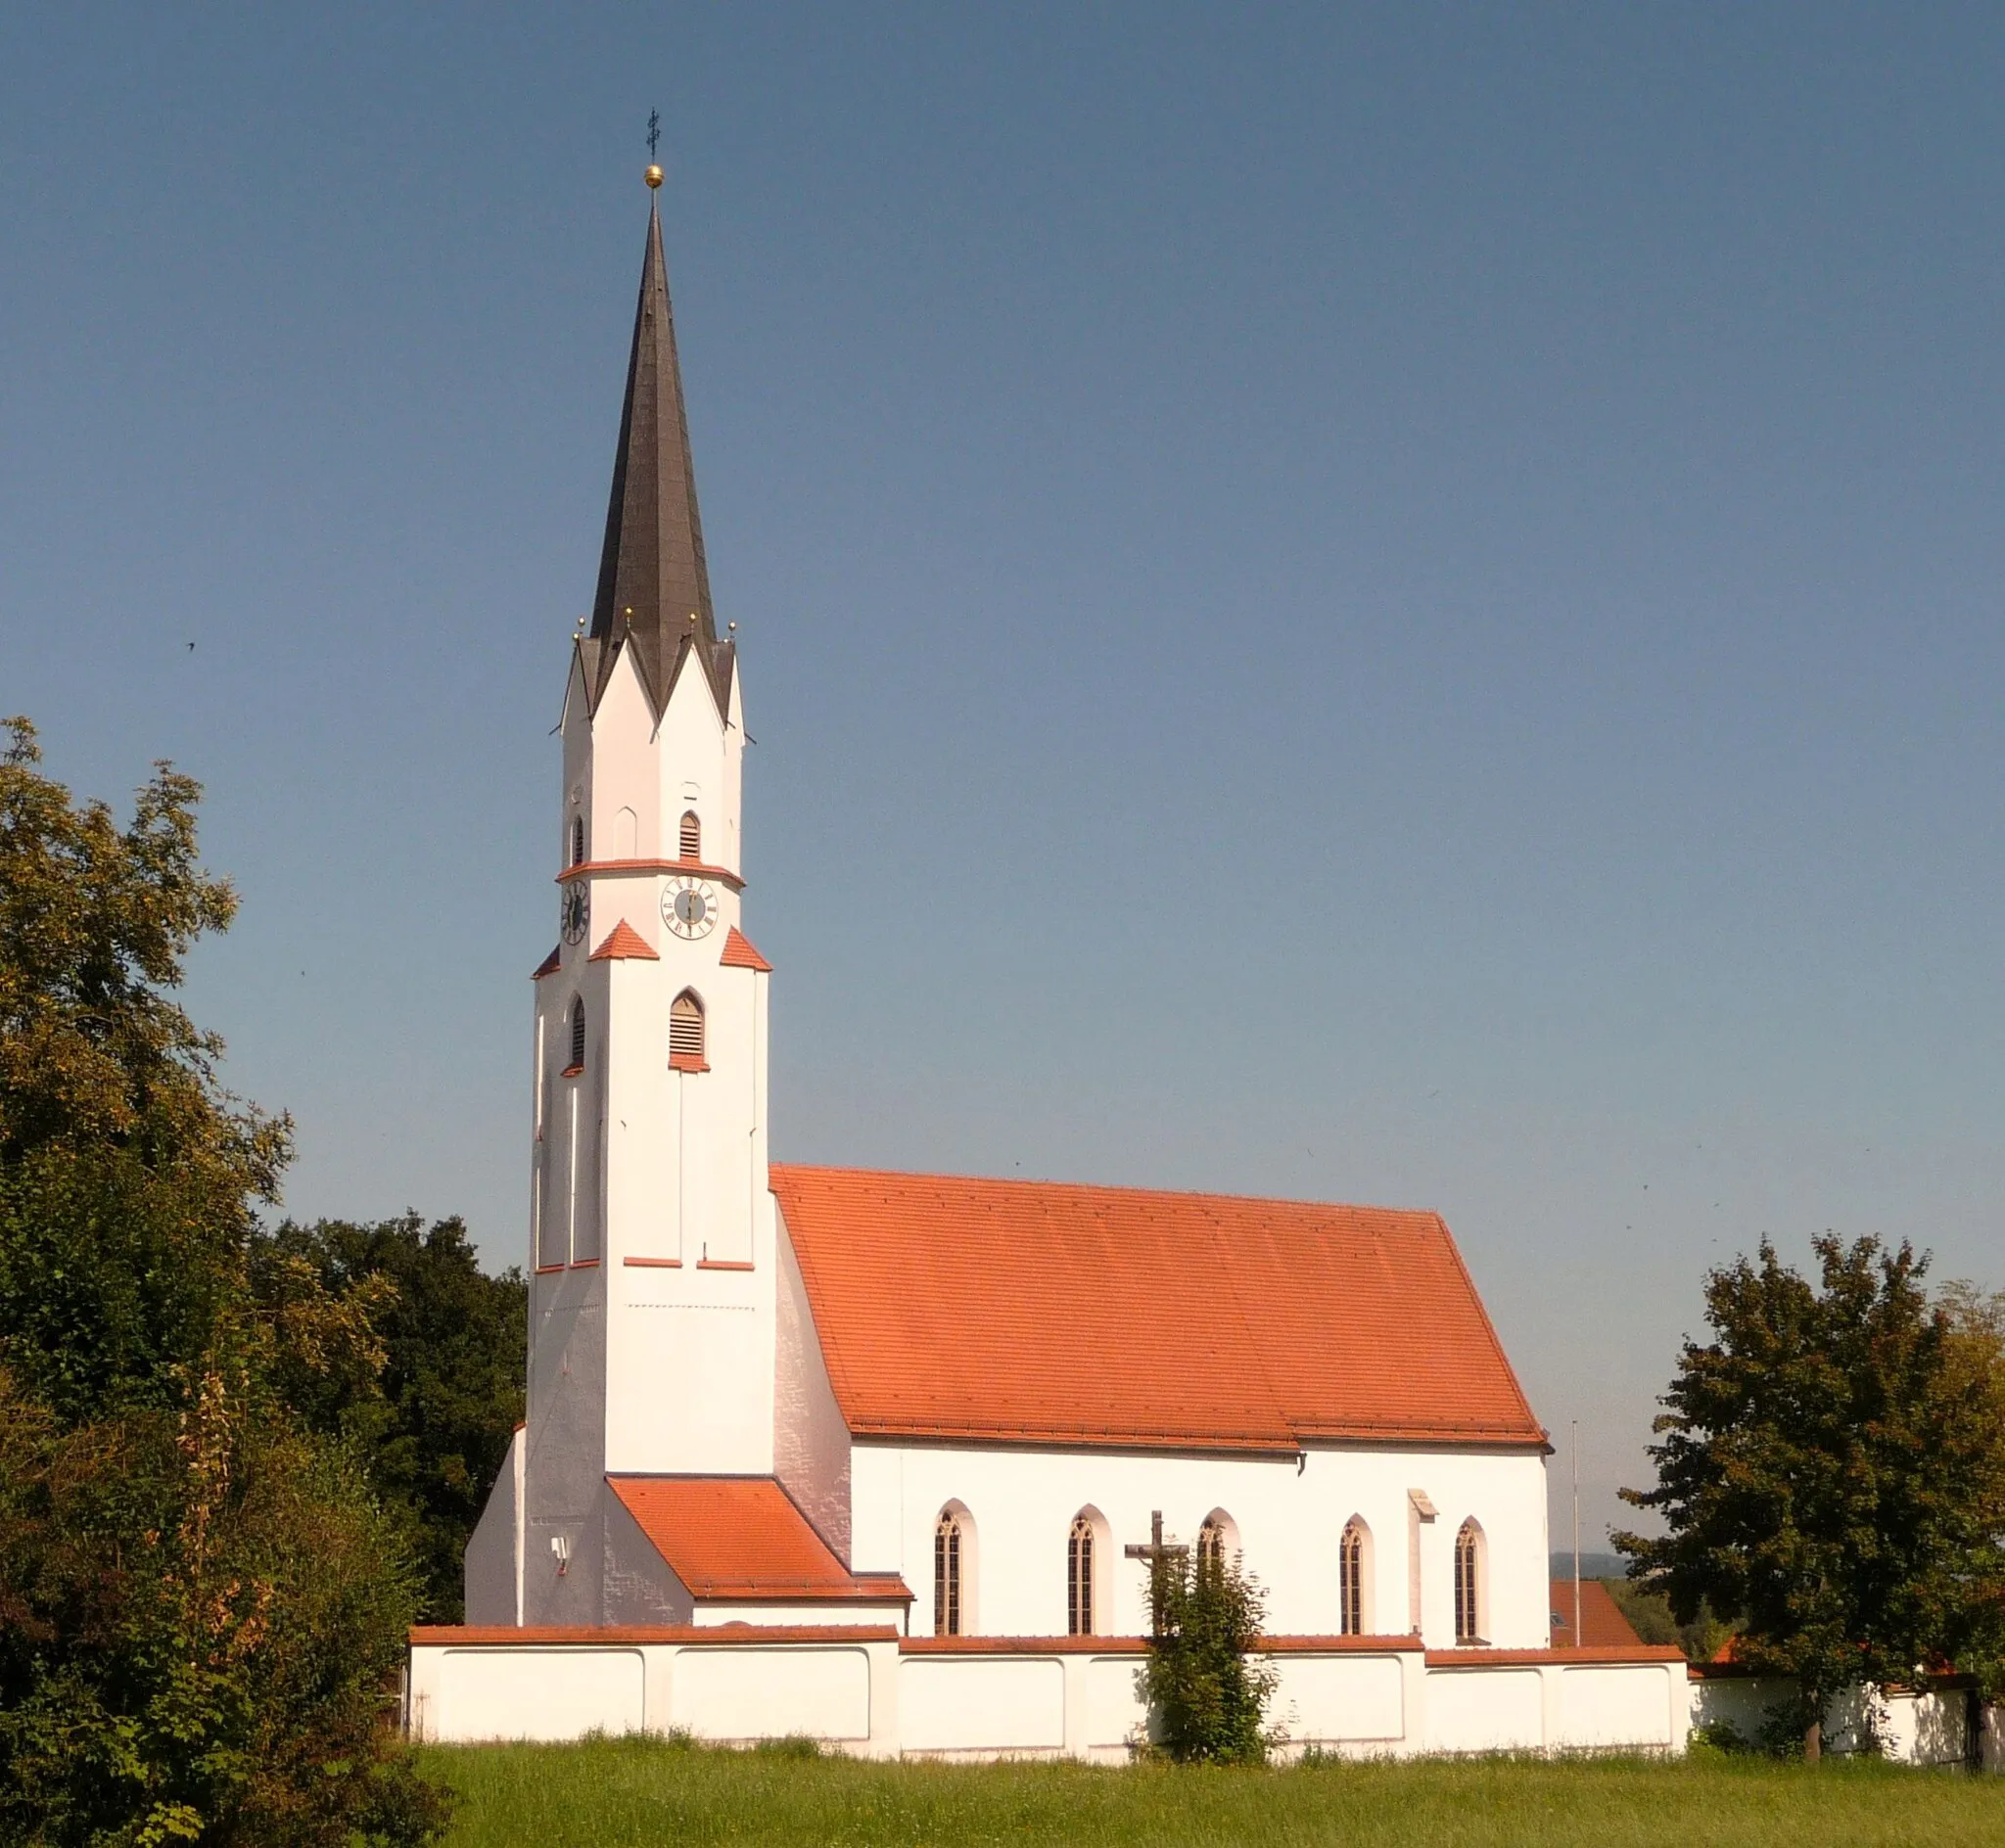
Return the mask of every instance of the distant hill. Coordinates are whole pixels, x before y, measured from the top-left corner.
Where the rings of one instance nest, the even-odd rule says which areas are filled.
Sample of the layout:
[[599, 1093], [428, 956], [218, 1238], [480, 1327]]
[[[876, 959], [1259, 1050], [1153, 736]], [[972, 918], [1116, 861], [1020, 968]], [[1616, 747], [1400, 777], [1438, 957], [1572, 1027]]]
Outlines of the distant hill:
[[[1582, 1579], [1622, 1578], [1627, 1577], [1627, 1562], [1622, 1556], [1607, 1552], [1590, 1552], [1583, 1550], [1579, 1560]], [[1573, 1569], [1571, 1551], [1553, 1551], [1550, 1556], [1550, 1577], [1554, 1579], [1571, 1579]]]

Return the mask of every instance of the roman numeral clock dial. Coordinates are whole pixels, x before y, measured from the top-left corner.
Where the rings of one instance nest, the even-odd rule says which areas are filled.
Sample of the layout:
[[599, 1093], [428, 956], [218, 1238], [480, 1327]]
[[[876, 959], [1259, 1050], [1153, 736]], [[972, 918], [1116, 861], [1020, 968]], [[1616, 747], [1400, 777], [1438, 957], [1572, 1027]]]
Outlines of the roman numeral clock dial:
[[664, 891], [661, 905], [664, 922], [674, 935], [685, 940], [695, 940], [707, 935], [714, 926], [718, 908], [714, 890], [706, 881], [685, 876], [672, 882]]
[[587, 881], [581, 879], [572, 882], [565, 887], [560, 901], [560, 924], [564, 941], [575, 946], [585, 936], [589, 920], [589, 901]]

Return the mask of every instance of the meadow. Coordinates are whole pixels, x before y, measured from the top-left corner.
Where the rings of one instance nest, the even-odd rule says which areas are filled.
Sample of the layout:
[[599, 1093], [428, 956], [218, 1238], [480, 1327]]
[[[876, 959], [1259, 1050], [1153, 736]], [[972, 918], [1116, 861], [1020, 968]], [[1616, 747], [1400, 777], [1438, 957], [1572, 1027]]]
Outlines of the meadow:
[[1109, 1769], [1042, 1762], [1001, 1765], [883, 1764], [768, 1750], [737, 1754], [658, 1740], [601, 1739], [574, 1745], [429, 1748], [426, 1762], [459, 1793], [452, 1848], [526, 1848], [576, 1843], [611, 1848], [676, 1843], [1103, 1845], [1345, 1844], [1347, 1848], [1812, 1848], [1819, 1843], [1929, 1845], [2005, 1843], [2005, 1779], [1908, 1770], [1871, 1761], [1828, 1761], [1816, 1767], [1699, 1752], [1679, 1763], [1625, 1759], [1326, 1764], [1272, 1771], [1214, 1771], [1154, 1766]]

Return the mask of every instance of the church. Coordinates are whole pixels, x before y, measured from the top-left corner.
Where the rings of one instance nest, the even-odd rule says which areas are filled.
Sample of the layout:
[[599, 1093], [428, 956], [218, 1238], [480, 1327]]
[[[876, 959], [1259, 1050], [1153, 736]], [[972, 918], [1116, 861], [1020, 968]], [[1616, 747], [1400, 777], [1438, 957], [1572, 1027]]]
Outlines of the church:
[[571, 1736], [590, 1726], [688, 1727], [729, 1740], [802, 1732], [863, 1751], [1123, 1753], [1139, 1734], [1134, 1669], [1149, 1622], [1142, 1548], [1153, 1541], [1237, 1558], [1261, 1586], [1294, 1737], [1392, 1749], [1468, 1740], [1683, 1743], [1682, 1665], [1626, 1638], [1556, 1652], [1547, 1530], [1547, 1443], [1445, 1223], [1428, 1211], [783, 1164], [769, 1151], [769, 1036], [775, 971], [757, 947], [741, 818], [746, 698], [737, 645], [713, 609], [659, 217], [651, 208], [595, 597], [564, 670], [561, 779], [545, 820], [559, 937], [532, 982], [528, 1409], [466, 1555], [466, 1625], [413, 1634], [413, 1729], [433, 1736]]

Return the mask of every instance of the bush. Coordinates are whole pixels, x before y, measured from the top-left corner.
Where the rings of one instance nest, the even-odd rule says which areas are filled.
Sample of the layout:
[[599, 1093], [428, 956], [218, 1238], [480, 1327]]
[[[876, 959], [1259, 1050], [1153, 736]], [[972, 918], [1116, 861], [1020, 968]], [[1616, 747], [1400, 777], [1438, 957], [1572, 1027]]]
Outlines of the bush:
[[1151, 1565], [1152, 1635], [1142, 1676], [1156, 1748], [1179, 1762], [1264, 1764], [1271, 1743], [1261, 1722], [1278, 1678], [1271, 1664], [1248, 1660], [1261, 1638], [1265, 1600], [1256, 1581], [1243, 1573], [1238, 1558], [1191, 1556], [1158, 1547]]
[[0, 1375], [0, 1836], [62, 1847], [182, 1839], [339, 1848], [352, 1838], [405, 1844], [431, 1840], [444, 1821], [441, 1796], [422, 1782], [389, 1726], [410, 1582], [373, 1501], [338, 1452], [252, 1415], [247, 1401], [214, 1374], [194, 1382], [185, 1412], [136, 1409], [96, 1423], [64, 1427]]

